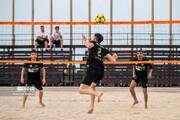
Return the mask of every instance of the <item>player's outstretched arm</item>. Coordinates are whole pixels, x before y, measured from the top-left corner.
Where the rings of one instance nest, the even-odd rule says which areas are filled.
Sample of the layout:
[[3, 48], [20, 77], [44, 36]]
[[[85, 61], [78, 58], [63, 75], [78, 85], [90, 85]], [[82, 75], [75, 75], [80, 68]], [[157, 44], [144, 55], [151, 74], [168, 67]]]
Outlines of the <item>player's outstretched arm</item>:
[[82, 37], [82, 41], [85, 46], [89, 49], [95, 46], [93, 45], [95, 44], [88, 42], [86, 42], [86, 38], [83, 34]]
[[117, 58], [118, 58], [116, 53], [112, 54], [114, 55], [107, 54], [106, 56], [110, 61], [114, 63], [114, 61], [115, 63]]

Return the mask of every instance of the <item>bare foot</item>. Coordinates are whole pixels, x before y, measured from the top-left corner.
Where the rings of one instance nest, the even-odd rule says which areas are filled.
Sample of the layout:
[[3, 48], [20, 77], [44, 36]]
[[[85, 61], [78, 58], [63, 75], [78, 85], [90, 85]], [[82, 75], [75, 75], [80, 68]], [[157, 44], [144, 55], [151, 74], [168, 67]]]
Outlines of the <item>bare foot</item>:
[[89, 108], [88, 112], [86, 113], [91, 114], [92, 114], [94, 109], [93, 108]]
[[41, 102], [40, 103], [42, 107], [45, 107], [45, 104]]
[[145, 105], [145, 109], [148, 109], [147, 105]]
[[25, 108], [25, 104], [24, 105], [23, 103], [22, 108]]
[[101, 100], [101, 96], [102, 98], [103, 93], [99, 93], [97, 97], [98, 97], [98, 104]]
[[138, 100], [135, 100], [133, 104], [133, 106], [139, 103]]

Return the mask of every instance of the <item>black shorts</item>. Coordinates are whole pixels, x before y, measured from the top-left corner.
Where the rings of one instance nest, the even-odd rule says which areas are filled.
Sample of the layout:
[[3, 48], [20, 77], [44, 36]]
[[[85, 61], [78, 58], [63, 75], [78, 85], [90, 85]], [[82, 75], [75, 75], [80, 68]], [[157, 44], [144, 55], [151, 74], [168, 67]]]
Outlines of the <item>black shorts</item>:
[[27, 83], [28, 86], [33, 86], [33, 85], [39, 90], [43, 90], [42, 85], [42, 84], [41, 80], [29, 80], [28, 78]]
[[104, 71], [96, 69], [88, 68], [85, 76], [82, 82], [82, 84], [89, 85], [90, 86], [93, 81], [95, 83], [98, 84], [100, 80], [104, 77]]
[[36, 42], [38, 42], [38, 45], [44, 45], [44, 43], [46, 40], [48, 44], [49, 42], [49, 40], [47, 39], [40, 40], [36, 39]]
[[147, 76], [146, 78], [138, 78], [138, 76], [135, 80], [133, 77], [133, 79], [137, 84], [141, 83], [142, 87], [143, 88], [147, 88], [148, 80]]
[[53, 44], [58, 45], [60, 45], [60, 40], [54, 40]]

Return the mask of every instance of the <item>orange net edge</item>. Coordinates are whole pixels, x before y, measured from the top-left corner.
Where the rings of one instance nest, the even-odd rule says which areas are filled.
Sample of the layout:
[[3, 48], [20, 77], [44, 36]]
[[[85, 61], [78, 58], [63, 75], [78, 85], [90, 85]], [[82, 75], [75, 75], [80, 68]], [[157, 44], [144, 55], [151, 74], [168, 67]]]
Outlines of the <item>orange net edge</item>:
[[[43, 25], [41, 24], [48, 25], [53, 25], [57, 24], [60, 25], [58, 24], [63, 25], [103, 25], [103, 24], [99, 24], [95, 22], [84, 22], [86, 21], [82, 22], [84, 21], [80, 22], [74, 22], [76, 21], [72, 22], [42, 22], [44, 21], [40, 22], [21, 22], [15, 21], [17, 22], [7, 21], [9, 22], [5, 21], [0, 21], [0, 25]], [[115, 24], [113, 25], [118, 24], [116, 25], [120, 24], [118, 25], [123, 24], [130, 24], [128, 25], [137, 24], [180, 24], [180, 20], [162, 20], [160, 21], [106, 21], [104, 24], [106, 25], [111, 24]]]
[[[51, 64], [86, 64], [86, 61], [35, 61], [19, 60], [0, 60], [0, 63], [22, 63], [20, 64], [25, 63], [36, 63]], [[165, 61], [161, 60], [157, 60], [155, 61], [118, 61], [113, 63], [108, 61], [105, 61], [104, 64], [180, 64], [180, 60], [163, 60]]]

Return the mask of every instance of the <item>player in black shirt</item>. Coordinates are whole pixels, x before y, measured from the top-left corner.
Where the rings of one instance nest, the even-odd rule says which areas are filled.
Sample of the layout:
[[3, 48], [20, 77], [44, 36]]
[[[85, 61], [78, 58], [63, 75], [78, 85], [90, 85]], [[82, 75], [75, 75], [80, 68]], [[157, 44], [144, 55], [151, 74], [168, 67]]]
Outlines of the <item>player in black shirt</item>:
[[[95, 88], [98, 82], [103, 78], [104, 74], [104, 69], [103, 58], [106, 56], [110, 61], [115, 62], [116, 62], [117, 56], [118, 55], [114, 54], [111, 56], [108, 49], [105, 48], [101, 45], [99, 44], [103, 41], [103, 37], [101, 34], [97, 33], [91, 38], [93, 39], [89, 42], [86, 42], [86, 38], [83, 34], [82, 38], [83, 44], [89, 49], [89, 53], [87, 61], [87, 71], [85, 76], [79, 88], [79, 93], [82, 94], [86, 94], [91, 95], [91, 101], [90, 106], [88, 112], [89, 114], [93, 114], [92, 113], [94, 109], [94, 105], [95, 97], [97, 97], [98, 104], [101, 100], [101, 98], [103, 94], [102, 92], [96, 92], [96, 90]], [[87, 88], [91, 87], [90, 88], [90, 89]]]
[[[147, 103], [148, 99], [147, 88], [148, 79], [152, 78], [152, 73], [153, 69], [151, 64], [134, 64], [133, 67], [133, 78], [130, 85], [130, 90], [132, 97], [133, 95], [134, 101], [133, 105], [138, 104], [138, 100], [136, 96], [136, 94], [134, 90], [135, 87], [140, 83], [141, 83], [144, 96], [145, 105], [145, 109], [147, 109]], [[147, 61], [143, 56], [143, 55], [142, 51], [138, 51], [137, 54], [137, 58], [135, 58], [135, 61]], [[149, 72], [147, 75], [147, 71], [148, 67], [150, 68]]]
[[[27, 69], [27, 79], [26, 84], [27, 86], [31, 86], [34, 85], [39, 91], [39, 102], [43, 108], [44, 107], [45, 107], [44, 103], [42, 101], [43, 94], [43, 90], [42, 85], [44, 85], [46, 83], [45, 74], [46, 74], [45, 72], [45, 68], [44, 68], [42, 63], [26, 63], [22, 69], [21, 74], [21, 83], [25, 83], [24, 79], [25, 69]], [[32, 51], [31, 51], [30, 55], [31, 61], [37, 61], [37, 54], [35, 50], [34, 50]], [[22, 105], [23, 109], [25, 107], [25, 103], [27, 99], [27, 95], [25, 95], [23, 101], [23, 107]], [[42, 80], [41, 82], [40, 74], [42, 70]]]

